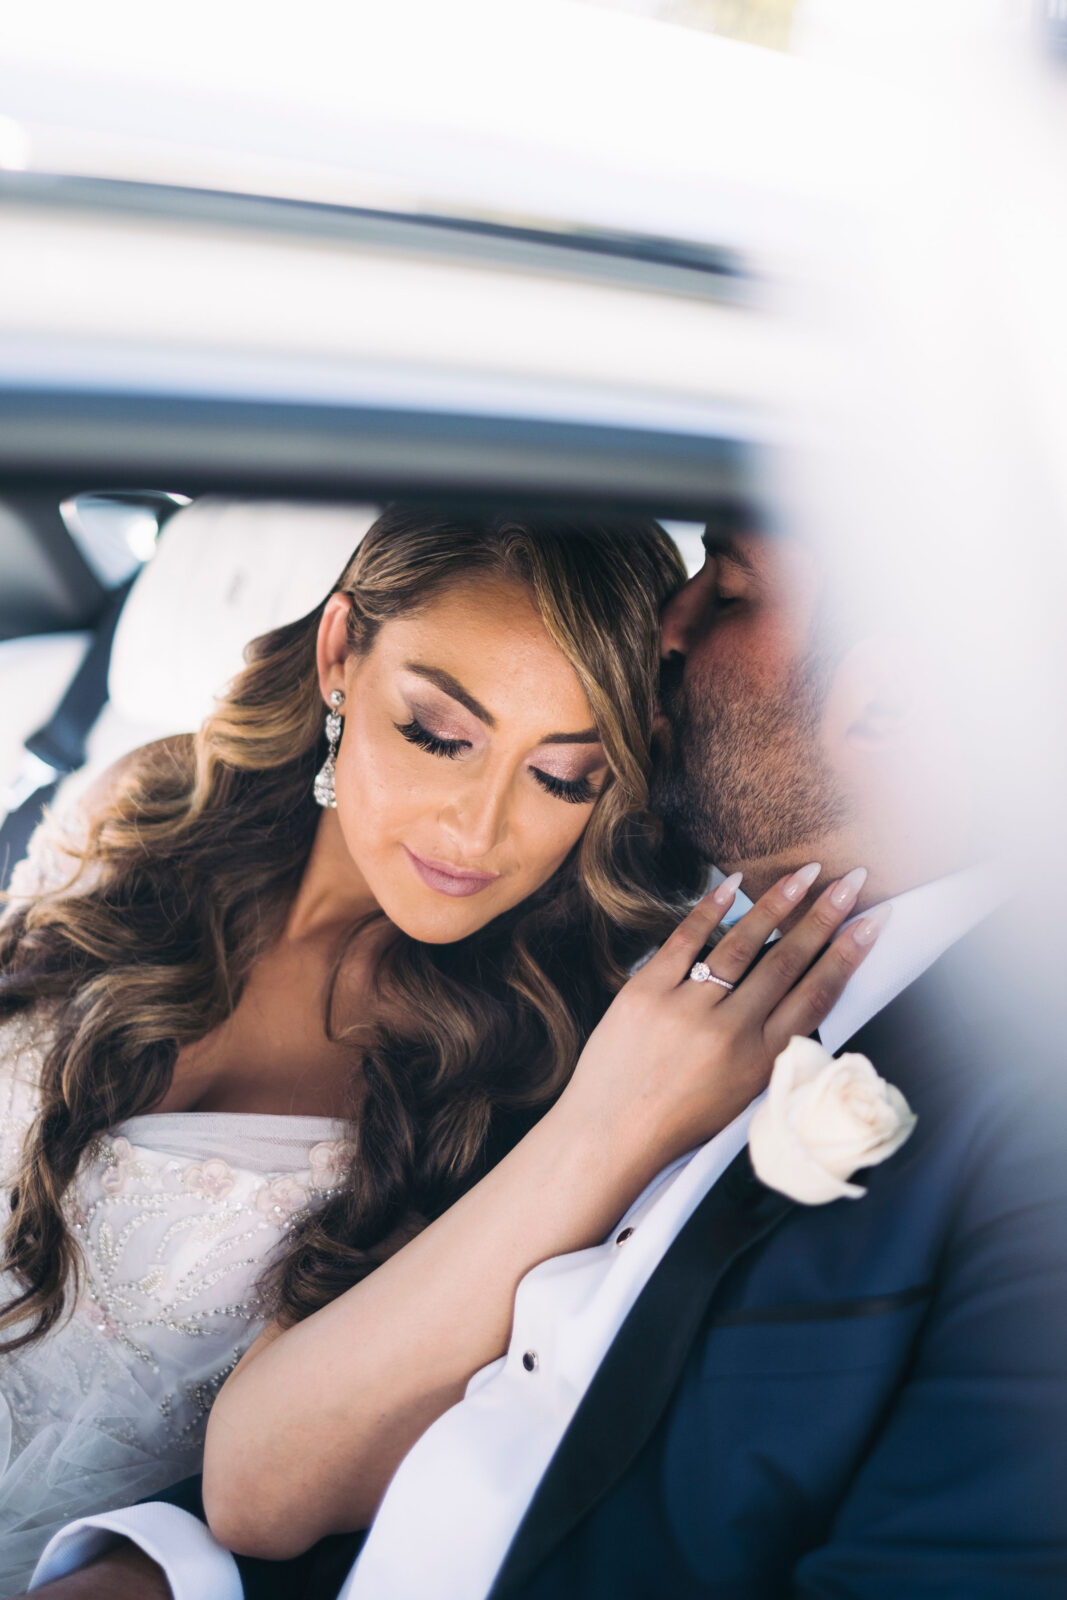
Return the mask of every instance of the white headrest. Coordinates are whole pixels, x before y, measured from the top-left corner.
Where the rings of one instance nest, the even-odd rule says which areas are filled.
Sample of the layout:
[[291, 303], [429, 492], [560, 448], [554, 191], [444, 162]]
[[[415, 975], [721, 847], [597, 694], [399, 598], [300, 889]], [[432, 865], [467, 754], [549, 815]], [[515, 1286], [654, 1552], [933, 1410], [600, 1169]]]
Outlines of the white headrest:
[[159, 734], [194, 730], [208, 713], [216, 696], [241, 665], [243, 648], [254, 636], [303, 616], [326, 596], [377, 513], [373, 508], [230, 501], [206, 498], [174, 516], [164, 531], [155, 555], [139, 576], [124, 607], [114, 640], [109, 673], [109, 693], [113, 709], [129, 721], [159, 729]]

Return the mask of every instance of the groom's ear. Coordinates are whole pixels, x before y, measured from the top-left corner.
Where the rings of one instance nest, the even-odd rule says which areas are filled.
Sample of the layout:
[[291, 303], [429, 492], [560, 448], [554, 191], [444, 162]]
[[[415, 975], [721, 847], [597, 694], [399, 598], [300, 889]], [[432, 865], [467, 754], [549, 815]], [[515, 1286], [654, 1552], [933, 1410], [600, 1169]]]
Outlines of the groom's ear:
[[929, 676], [924, 669], [923, 655], [912, 639], [876, 634], [853, 643], [839, 662], [828, 691], [824, 721], [824, 738], [840, 757], [889, 754], [908, 739], [911, 728], [922, 710], [924, 683], [929, 690]]

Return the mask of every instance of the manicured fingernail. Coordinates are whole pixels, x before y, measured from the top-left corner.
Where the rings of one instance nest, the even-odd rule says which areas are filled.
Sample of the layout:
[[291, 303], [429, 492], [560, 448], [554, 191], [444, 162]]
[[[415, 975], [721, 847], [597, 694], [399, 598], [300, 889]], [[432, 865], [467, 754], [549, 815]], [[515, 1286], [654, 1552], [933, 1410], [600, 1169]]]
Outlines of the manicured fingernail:
[[743, 877], [740, 872], [736, 872], [725, 879], [716, 889], [713, 896], [714, 901], [721, 906], [729, 906], [732, 902]]
[[876, 908], [867, 916], [858, 921], [851, 930], [854, 942], [864, 948], [873, 944], [883, 930], [891, 915], [892, 907], [889, 903], [884, 903]]
[[792, 902], [797, 902], [805, 895], [817, 878], [821, 869], [821, 864], [816, 862], [805, 866], [794, 873], [783, 886], [782, 891], [783, 897]]
[[867, 869], [858, 866], [842, 877], [832, 890], [829, 897], [830, 902], [836, 909], [847, 910], [853, 905], [867, 878]]

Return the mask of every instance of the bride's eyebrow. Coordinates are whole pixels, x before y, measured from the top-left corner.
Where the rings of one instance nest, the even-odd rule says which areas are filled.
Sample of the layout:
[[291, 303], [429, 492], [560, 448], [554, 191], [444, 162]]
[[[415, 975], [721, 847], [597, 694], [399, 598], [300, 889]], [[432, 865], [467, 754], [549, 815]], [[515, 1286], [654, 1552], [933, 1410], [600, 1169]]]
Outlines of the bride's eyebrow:
[[[451, 674], [441, 669], [415, 662], [406, 662], [405, 670], [424, 678], [463, 706], [488, 727], [495, 728], [497, 724], [495, 717]], [[538, 741], [542, 744], [592, 744], [600, 742], [598, 730], [591, 728], [571, 733], [551, 733]]]
[[593, 744], [601, 742], [598, 731], [594, 728], [572, 733], [556, 733], [547, 735], [538, 742], [541, 744]]
[[444, 693], [462, 705], [478, 719], [490, 728], [497, 727], [496, 718], [449, 673], [441, 669], [413, 662], [406, 662], [405, 670], [422, 677], [432, 683]]

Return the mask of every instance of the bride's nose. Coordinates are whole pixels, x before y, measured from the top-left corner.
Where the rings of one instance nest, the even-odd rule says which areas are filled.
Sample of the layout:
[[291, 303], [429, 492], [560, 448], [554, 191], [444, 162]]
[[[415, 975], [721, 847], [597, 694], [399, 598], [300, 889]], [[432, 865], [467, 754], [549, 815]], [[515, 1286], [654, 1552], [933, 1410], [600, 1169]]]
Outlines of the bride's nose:
[[464, 860], [473, 864], [484, 858], [506, 837], [508, 829], [509, 785], [506, 781], [487, 781], [483, 778], [457, 792], [442, 811], [440, 820]]

